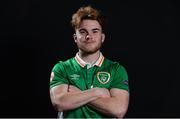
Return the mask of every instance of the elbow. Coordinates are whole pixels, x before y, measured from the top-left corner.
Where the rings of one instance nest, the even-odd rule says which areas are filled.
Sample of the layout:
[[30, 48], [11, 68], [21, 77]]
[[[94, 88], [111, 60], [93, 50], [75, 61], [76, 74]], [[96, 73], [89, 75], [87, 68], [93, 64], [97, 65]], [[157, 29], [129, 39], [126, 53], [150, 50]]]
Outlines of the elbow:
[[56, 111], [61, 112], [65, 111], [70, 109], [72, 104], [69, 103], [69, 102], [62, 100], [62, 96], [55, 96], [52, 98], [51, 96], [51, 100], [52, 104]]
[[70, 107], [71, 105], [72, 104], [58, 102], [59, 103], [55, 103], [54, 106], [57, 111], [61, 112], [66, 111], [72, 108]]
[[117, 118], [123, 118], [125, 116], [127, 109], [116, 109], [118, 110], [114, 111], [114, 116]]
[[56, 111], [61, 112], [63, 112], [65, 110], [64, 106], [63, 106], [60, 104], [57, 103], [53, 105], [56, 110]]

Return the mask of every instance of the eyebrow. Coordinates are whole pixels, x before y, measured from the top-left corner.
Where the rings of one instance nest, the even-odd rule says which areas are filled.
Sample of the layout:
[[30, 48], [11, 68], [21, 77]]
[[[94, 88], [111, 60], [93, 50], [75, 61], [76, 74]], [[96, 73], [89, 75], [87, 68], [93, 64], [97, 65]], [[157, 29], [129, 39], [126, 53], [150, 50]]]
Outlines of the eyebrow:
[[[88, 31], [86, 29], [82, 28], [80, 29], [78, 30], [80, 31]], [[99, 28], [98, 28], [91, 29], [94, 31], [96, 30], [99, 31], [101, 30]]]
[[80, 29], [78, 30], [80, 31], [86, 31], [86, 29], [82, 28]]
[[96, 30], [100, 31], [100, 29], [99, 28], [95, 28], [91, 30], [94, 30], [92, 31]]

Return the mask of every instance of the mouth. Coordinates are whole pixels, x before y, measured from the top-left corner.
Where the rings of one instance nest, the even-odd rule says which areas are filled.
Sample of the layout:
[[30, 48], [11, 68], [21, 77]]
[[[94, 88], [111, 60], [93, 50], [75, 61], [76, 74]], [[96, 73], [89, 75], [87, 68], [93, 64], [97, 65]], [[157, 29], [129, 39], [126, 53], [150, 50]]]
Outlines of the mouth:
[[94, 41], [84, 41], [85, 44], [90, 44], [94, 43]]

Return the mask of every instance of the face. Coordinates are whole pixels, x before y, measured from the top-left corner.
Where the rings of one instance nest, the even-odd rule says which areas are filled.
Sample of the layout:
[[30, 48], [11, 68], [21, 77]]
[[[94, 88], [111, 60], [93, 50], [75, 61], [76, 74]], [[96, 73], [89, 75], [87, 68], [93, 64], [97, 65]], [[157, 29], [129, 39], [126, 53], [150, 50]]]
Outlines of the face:
[[93, 20], [83, 20], [81, 23], [79, 28], [75, 30], [74, 39], [78, 47], [78, 49], [85, 53], [91, 54], [97, 52], [100, 48], [102, 44], [104, 41], [105, 36], [102, 32], [102, 29], [99, 23], [97, 22], [99, 21]]

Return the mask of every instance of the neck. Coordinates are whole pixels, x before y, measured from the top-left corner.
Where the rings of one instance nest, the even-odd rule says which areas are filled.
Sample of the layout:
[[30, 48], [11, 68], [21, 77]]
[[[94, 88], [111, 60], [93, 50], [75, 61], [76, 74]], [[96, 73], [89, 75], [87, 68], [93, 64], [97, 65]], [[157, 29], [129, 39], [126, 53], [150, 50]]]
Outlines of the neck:
[[99, 50], [96, 52], [91, 54], [85, 53], [79, 50], [79, 55], [82, 60], [88, 63], [93, 64], [97, 61], [100, 55], [100, 51]]

